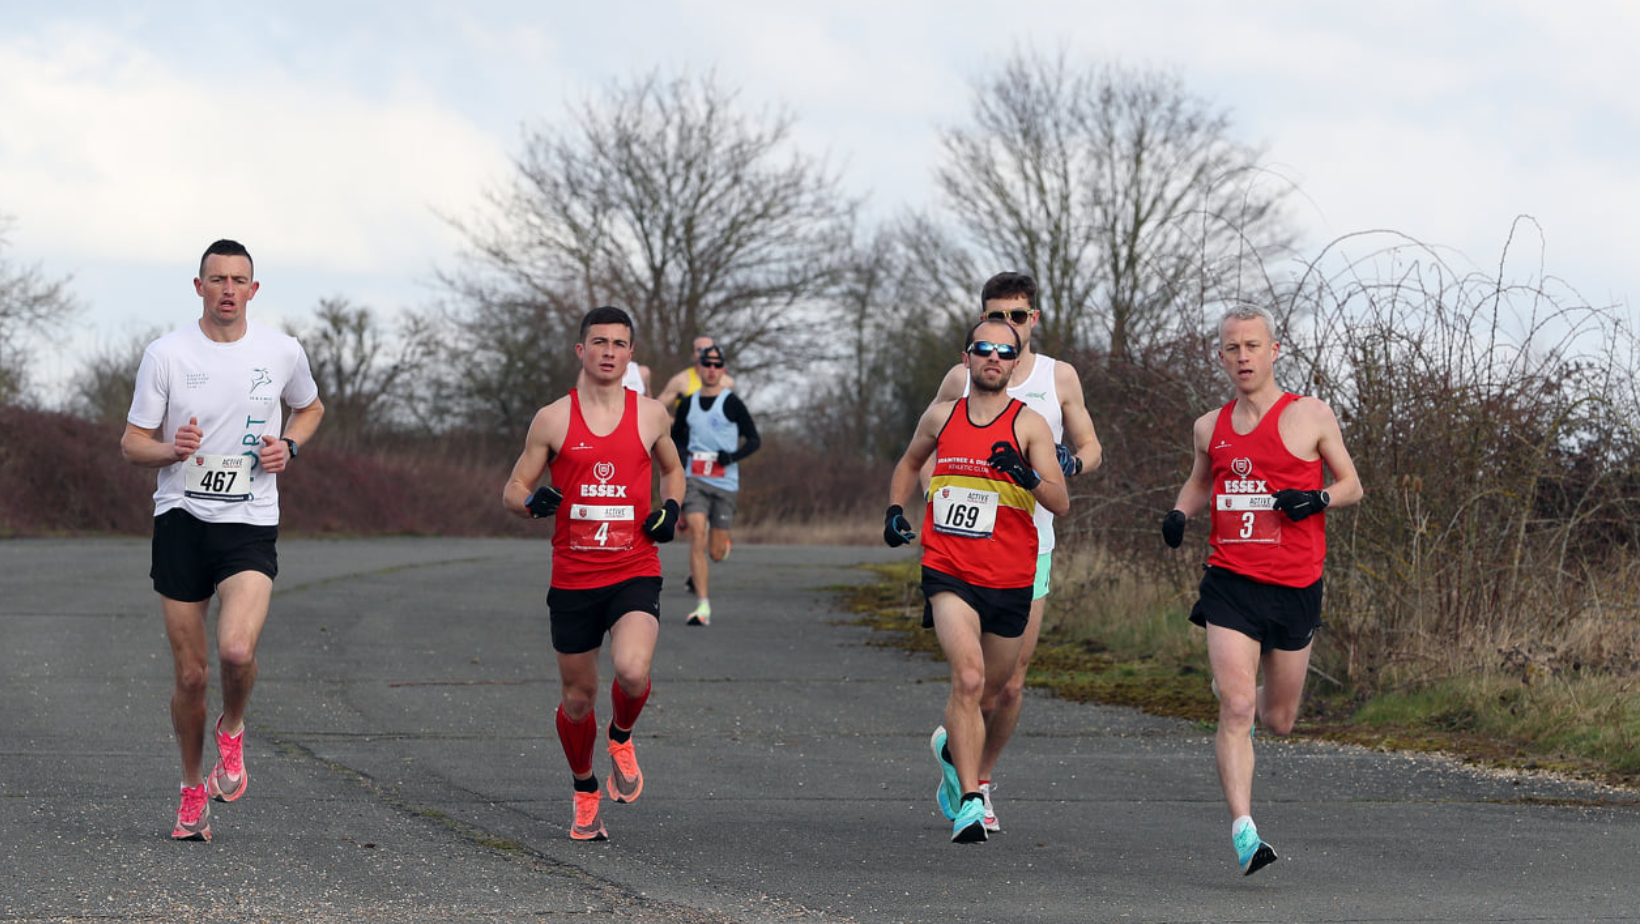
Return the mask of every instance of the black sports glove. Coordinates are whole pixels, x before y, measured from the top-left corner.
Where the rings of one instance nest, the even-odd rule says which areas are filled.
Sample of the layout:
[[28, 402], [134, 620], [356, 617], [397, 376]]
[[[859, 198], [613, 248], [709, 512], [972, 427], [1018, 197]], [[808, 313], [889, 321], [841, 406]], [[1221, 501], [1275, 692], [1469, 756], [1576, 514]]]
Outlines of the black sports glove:
[[1273, 495], [1274, 506], [1285, 514], [1294, 522], [1298, 522], [1326, 508], [1330, 503], [1330, 497], [1325, 490], [1308, 491], [1288, 488], [1280, 490]]
[[1057, 459], [1063, 473], [1068, 477], [1080, 474], [1082, 470], [1082, 462], [1070, 446], [1063, 444], [1056, 444]]
[[646, 534], [656, 543], [665, 543], [673, 540], [680, 513], [678, 502], [668, 498], [660, 509], [653, 510], [645, 520], [642, 527]]
[[1028, 465], [1012, 443], [1005, 441], [999, 441], [993, 444], [992, 453], [986, 462], [990, 467], [1013, 478], [1020, 486], [1030, 490], [1035, 488], [1041, 481], [1040, 475]]
[[1165, 516], [1162, 522], [1162, 533], [1164, 541], [1171, 548], [1178, 548], [1182, 543], [1187, 520], [1186, 514], [1175, 508]]
[[538, 487], [526, 500], [525, 505], [532, 518], [544, 518], [553, 516], [558, 509], [563, 498], [562, 492], [552, 486]]
[[916, 538], [916, 534], [905, 516], [901, 505], [896, 504], [887, 508], [885, 519], [884, 535], [885, 543], [891, 547], [898, 547], [907, 544]]
[[719, 451], [717, 457], [717, 462], [719, 466], [726, 469], [730, 465], [734, 463], [733, 453], [729, 451]]

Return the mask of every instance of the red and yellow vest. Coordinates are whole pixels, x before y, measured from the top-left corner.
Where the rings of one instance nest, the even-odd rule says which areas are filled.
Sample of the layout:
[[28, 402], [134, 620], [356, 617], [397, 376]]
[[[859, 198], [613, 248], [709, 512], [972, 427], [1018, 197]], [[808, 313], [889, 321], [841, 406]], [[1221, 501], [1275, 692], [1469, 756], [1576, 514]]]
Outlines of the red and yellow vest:
[[1006, 441], [1019, 448], [1014, 423], [1025, 405], [1014, 399], [995, 420], [982, 426], [970, 422], [967, 397], [958, 400], [937, 438], [934, 467], [922, 532], [922, 565], [979, 586], [996, 589], [1028, 588], [1034, 584], [1039, 536], [1033, 518], [1037, 502], [1032, 493], [986, 463], [995, 442]]

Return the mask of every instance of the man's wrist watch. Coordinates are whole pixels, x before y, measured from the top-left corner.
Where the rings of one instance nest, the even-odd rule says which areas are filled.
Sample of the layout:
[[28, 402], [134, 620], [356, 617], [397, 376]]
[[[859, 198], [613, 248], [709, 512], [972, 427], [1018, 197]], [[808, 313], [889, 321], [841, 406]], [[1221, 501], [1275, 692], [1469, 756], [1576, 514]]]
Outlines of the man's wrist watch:
[[296, 441], [288, 437], [281, 437], [281, 441], [288, 445], [290, 458], [295, 458], [298, 454], [298, 445]]

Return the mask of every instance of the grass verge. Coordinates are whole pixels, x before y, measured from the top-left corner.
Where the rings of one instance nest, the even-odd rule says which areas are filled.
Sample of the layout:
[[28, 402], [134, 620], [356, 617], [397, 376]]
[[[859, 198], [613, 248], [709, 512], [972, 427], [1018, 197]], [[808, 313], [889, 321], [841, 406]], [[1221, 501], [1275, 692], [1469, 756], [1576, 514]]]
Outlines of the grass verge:
[[[1536, 671], [1529, 667], [1460, 678], [1359, 701], [1329, 678], [1312, 677], [1301, 718], [1293, 735], [1388, 750], [1439, 752], [1482, 767], [1551, 772], [1631, 789], [1640, 788], [1640, 681], [1632, 677], [1570, 675], [1564, 671]], [[1085, 593], [1064, 593], [1059, 607], [1050, 607], [1027, 683], [1068, 700], [1139, 708], [1152, 714], [1213, 723], [1217, 715], [1201, 633], [1186, 621], [1182, 603], [1105, 580], [1096, 606]], [[859, 623], [877, 630], [881, 645], [942, 658], [933, 633], [922, 629], [918, 563], [914, 561], [873, 567], [879, 582], [838, 589]], [[1118, 615], [1138, 592], [1151, 596], [1144, 616]]]

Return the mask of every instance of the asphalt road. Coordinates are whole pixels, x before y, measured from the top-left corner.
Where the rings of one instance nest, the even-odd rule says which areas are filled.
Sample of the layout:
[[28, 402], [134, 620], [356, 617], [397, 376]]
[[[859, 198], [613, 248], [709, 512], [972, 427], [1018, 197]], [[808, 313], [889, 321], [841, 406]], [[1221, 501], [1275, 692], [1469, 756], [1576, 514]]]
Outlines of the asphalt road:
[[653, 692], [635, 735], [647, 788], [634, 805], [604, 804], [609, 842], [571, 842], [569, 776], [553, 728], [557, 681], [544, 610], [548, 546], [533, 540], [286, 540], [249, 723], [247, 797], [215, 808], [211, 844], [170, 842], [178, 771], [167, 711], [171, 668], [143, 541], [4, 540], [0, 554], [0, 921], [535, 921], [717, 922], [1152, 921], [1189, 922], [1640, 921], [1640, 812], [1629, 795], [1556, 779], [1479, 773], [1440, 759], [1260, 738], [1254, 814], [1282, 861], [1250, 878], [1235, 868], [1207, 730], [1193, 724], [1034, 697], [996, 779], [1004, 832], [983, 845], [955, 846], [932, 798], [937, 776], [926, 742], [946, 699], [944, 664], [873, 646], [870, 631], [848, 624], [827, 588], [871, 578], [857, 563], [906, 557], [904, 550], [740, 546], [713, 573], [713, 626], [684, 627], [683, 546], [664, 550], [668, 576]]

